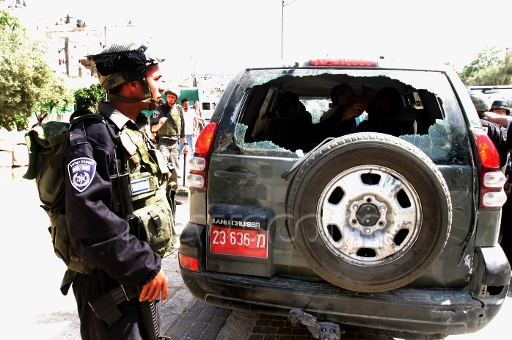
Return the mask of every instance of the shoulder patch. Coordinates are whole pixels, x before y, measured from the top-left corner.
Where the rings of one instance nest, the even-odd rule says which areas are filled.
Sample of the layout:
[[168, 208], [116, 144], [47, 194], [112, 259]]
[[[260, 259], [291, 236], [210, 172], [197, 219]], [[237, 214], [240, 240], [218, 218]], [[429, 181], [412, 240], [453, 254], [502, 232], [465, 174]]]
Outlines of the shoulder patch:
[[77, 191], [82, 192], [86, 189], [91, 183], [96, 171], [96, 161], [90, 158], [85, 157], [81, 157], [71, 161], [68, 165], [68, 170], [70, 181], [72, 185]]
[[159, 118], [160, 114], [161, 113], [157, 110], [154, 110], [152, 116], [152, 118]]

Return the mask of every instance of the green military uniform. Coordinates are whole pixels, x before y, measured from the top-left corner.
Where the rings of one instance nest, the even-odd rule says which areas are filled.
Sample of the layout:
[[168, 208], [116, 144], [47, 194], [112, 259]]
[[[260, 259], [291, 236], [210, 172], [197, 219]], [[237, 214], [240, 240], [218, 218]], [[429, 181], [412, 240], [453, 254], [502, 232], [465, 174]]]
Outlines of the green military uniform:
[[178, 140], [185, 137], [184, 132], [184, 124], [182, 108], [177, 103], [171, 108], [169, 104], [167, 103], [156, 108], [151, 119], [151, 126], [158, 124], [160, 118], [166, 117], [167, 121], [163, 125], [157, 132], [157, 137], [159, 149], [166, 161], [174, 166], [174, 171], [172, 171], [168, 184], [168, 193], [170, 200], [171, 206], [175, 211], [175, 202], [174, 198], [178, 185], [178, 175], [180, 168], [178, 163], [179, 149]]

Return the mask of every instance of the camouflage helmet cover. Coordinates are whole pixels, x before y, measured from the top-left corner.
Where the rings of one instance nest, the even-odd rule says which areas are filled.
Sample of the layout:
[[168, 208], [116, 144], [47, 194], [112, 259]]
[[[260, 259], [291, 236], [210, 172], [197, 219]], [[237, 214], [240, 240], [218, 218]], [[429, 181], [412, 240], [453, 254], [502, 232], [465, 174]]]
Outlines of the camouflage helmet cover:
[[152, 56], [147, 53], [147, 45], [131, 43], [125, 45], [113, 44], [104, 49], [101, 53], [88, 57], [94, 61], [99, 77], [99, 82], [103, 90], [108, 91], [126, 82], [136, 80], [145, 79], [147, 66], [165, 61]]
[[175, 95], [178, 98], [180, 96], [180, 92], [182, 92], [178, 89], [170, 88], [167, 88], [166, 90], [165, 88], [164, 95], [171, 94]]
[[473, 93], [471, 93], [470, 96], [475, 108], [478, 112], [484, 112], [489, 110], [489, 107], [486, 101], [482, 98], [478, 96]]

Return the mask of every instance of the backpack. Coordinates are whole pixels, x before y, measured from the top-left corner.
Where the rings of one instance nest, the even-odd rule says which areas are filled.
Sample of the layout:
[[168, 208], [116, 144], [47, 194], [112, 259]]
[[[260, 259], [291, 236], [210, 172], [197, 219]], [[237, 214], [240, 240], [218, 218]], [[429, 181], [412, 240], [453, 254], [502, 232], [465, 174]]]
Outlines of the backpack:
[[[25, 135], [29, 156], [27, 171], [22, 178], [35, 181], [43, 210], [48, 214], [50, 221], [49, 232], [51, 236], [54, 251], [59, 258], [63, 260], [70, 271], [86, 274], [92, 274], [93, 269], [84, 263], [83, 259], [77, 254], [70, 243], [67, 228], [67, 222], [63, 213], [64, 207], [64, 178], [60, 169], [60, 157], [63, 145], [66, 140], [70, 127], [77, 122], [87, 119], [97, 119], [105, 122], [103, 115], [82, 111], [78, 111], [72, 115], [70, 123], [64, 122], [50, 121], [44, 124], [32, 127]], [[68, 273], [73, 277], [72, 273]]]
[[[86, 111], [77, 111], [71, 115], [70, 123], [53, 121], [32, 127], [25, 135], [29, 155], [28, 168], [23, 178], [35, 181], [42, 207], [48, 215], [50, 220], [49, 232], [55, 254], [67, 265], [67, 270], [61, 284], [61, 291], [65, 296], [77, 273], [92, 275], [94, 269], [87, 265], [74, 249], [69, 239], [67, 224], [64, 212], [65, 204], [65, 194], [64, 177], [60, 169], [60, 159], [63, 146], [67, 138], [70, 128], [75, 124], [88, 119], [94, 119], [99, 120], [106, 124], [110, 134], [116, 144], [120, 144], [126, 147], [123, 138], [127, 144], [126, 138], [116, 136], [103, 115]], [[174, 229], [174, 217], [166, 199], [157, 196], [149, 197], [146, 202], [147, 206], [136, 211], [137, 216], [141, 222], [144, 232], [148, 237], [148, 242], [152, 249], [164, 258], [172, 252], [176, 237]]]

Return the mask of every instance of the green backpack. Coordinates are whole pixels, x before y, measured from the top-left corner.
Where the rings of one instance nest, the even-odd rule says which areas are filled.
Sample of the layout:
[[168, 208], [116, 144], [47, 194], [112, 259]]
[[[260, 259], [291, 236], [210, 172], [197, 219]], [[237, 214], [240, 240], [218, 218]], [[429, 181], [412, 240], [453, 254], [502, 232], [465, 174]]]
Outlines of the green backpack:
[[[103, 115], [86, 111], [76, 111], [71, 117], [70, 123], [52, 121], [36, 126], [29, 130], [25, 136], [29, 153], [29, 162], [27, 171], [23, 178], [35, 181], [42, 206], [50, 218], [50, 227], [48, 228], [56, 255], [63, 260], [68, 269], [61, 284], [61, 291], [65, 296], [77, 273], [92, 274], [94, 269], [87, 265], [74, 249], [69, 239], [66, 219], [64, 213], [65, 195], [64, 178], [60, 170], [60, 158], [63, 145], [73, 124], [89, 119], [99, 120], [106, 124], [110, 134], [116, 145], [120, 144], [132, 156], [137, 150], [142, 153], [141, 162], [149, 166], [153, 174], [167, 168], [159, 152], [148, 153], [144, 151], [141, 140], [127, 129], [122, 131], [116, 136]], [[139, 181], [146, 181], [151, 184], [149, 191], [138, 194], [129, 188], [132, 196], [125, 198], [129, 201], [137, 202], [135, 211], [131, 212], [139, 230], [133, 235], [142, 235], [151, 248], [163, 258], [173, 253], [177, 238], [174, 228], [174, 214], [165, 194], [158, 190], [159, 185], [149, 173], [132, 173], [125, 186], [131, 187], [130, 180]], [[130, 209], [135, 208], [129, 203], [117, 205], [129, 205]]]
[[[52, 121], [31, 128], [25, 135], [29, 156], [28, 168], [23, 178], [35, 181], [42, 207], [50, 218], [50, 227], [48, 228], [56, 255], [63, 260], [71, 272], [66, 275], [62, 288], [66, 282], [74, 278], [73, 272], [92, 274], [93, 269], [84, 263], [83, 259], [77, 254], [70, 243], [67, 228], [67, 223], [63, 213], [64, 207], [64, 178], [60, 170], [60, 157], [63, 144], [67, 137], [70, 127], [77, 122], [87, 119], [95, 119], [105, 121], [102, 115], [89, 112], [81, 112], [82, 114], [72, 118], [71, 123]], [[65, 296], [69, 287], [69, 283], [63, 292]]]

